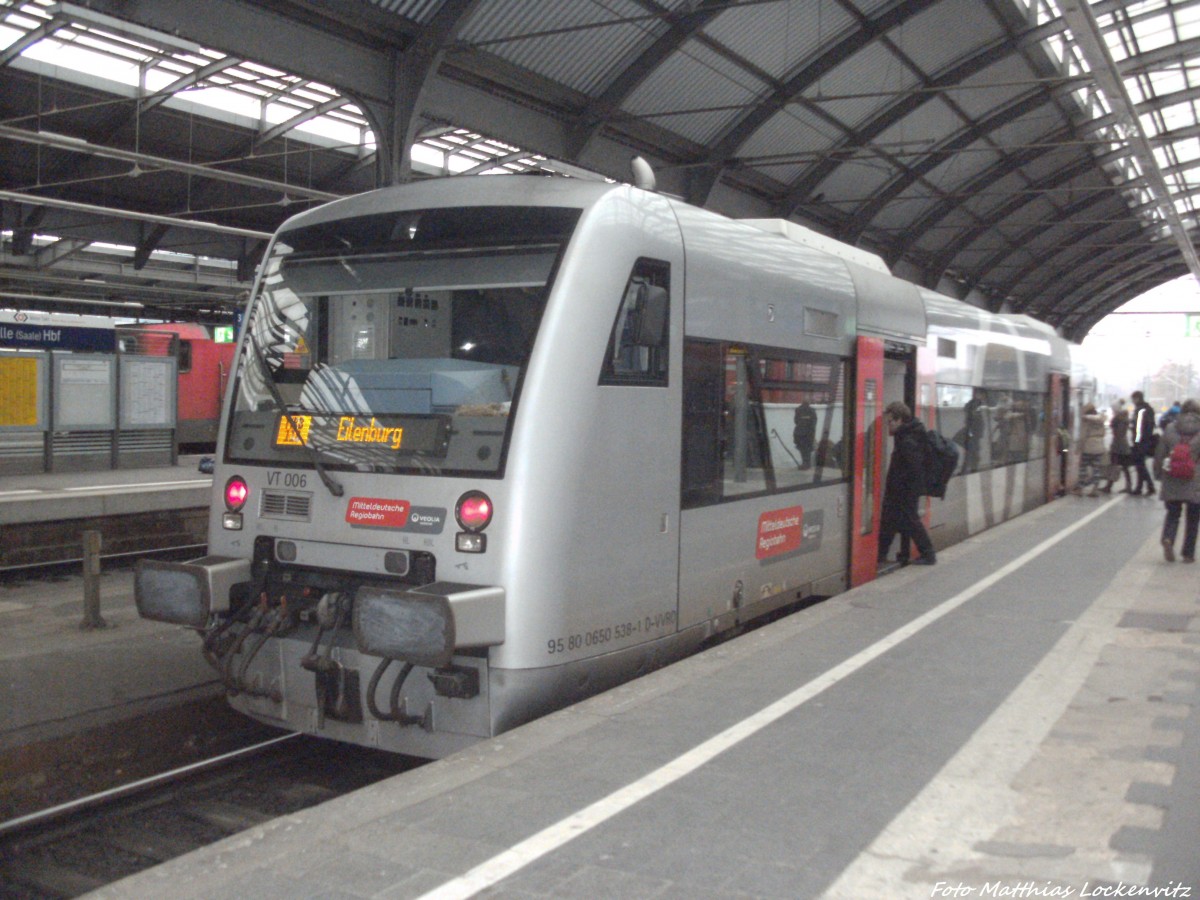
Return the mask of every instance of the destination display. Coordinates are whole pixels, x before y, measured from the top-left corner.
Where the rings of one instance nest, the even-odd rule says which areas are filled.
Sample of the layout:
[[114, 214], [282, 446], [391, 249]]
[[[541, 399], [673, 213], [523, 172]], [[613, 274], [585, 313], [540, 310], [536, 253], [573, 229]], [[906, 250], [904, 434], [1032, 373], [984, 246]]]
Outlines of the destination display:
[[444, 457], [447, 448], [449, 435], [449, 417], [430, 415], [379, 416], [350, 415], [318, 415], [306, 414], [280, 415], [274, 442], [277, 448], [308, 446], [323, 449], [356, 448], [393, 451], [399, 454]]

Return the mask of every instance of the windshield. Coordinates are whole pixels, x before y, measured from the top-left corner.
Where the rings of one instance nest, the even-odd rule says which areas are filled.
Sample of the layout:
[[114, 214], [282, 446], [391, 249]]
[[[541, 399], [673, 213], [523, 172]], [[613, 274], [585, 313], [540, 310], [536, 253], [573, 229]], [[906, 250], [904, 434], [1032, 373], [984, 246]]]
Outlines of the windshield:
[[232, 461], [311, 465], [362, 471], [501, 474], [521, 379], [530, 357], [556, 263], [579, 214], [577, 210], [491, 207], [410, 211], [338, 221], [283, 233], [265, 262], [260, 290], [248, 320], [225, 455]]

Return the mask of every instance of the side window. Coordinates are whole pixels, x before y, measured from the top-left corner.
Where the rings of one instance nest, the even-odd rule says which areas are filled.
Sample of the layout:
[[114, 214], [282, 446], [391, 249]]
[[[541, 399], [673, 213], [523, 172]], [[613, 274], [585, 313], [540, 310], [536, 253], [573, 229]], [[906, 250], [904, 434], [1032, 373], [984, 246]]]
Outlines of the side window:
[[741, 497], [786, 492], [845, 479], [848, 460], [844, 438], [844, 362], [838, 357], [709, 341], [687, 340], [684, 349], [682, 478], [681, 497], [684, 508], [703, 506]]
[[1044, 395], [1033, 393], [938, 384], [938, 430], [955, 441], [963, 450], [960, 472], [973, 472], [1022, 462], [1044, 455]]
[[786, 353], [763, 349], [758, 360], [762, 390], [762, 406], [769, 439], [768, 446], [777, 490], [826, 483], [848, 477], [849, 457], [845, 442], [844, 365], [838, 357], [809, 353]]
[[178, 371], [180, 374], [190, 372], [192, 365], [192, 342], [189, 340], [180, 340], [178, 344], [177, 353]]
[[629, 280], [612, 330], [600, 377], [600, 385], [620, 385], [666, 386], [668, 382], [669, 318], [669, 263], [641, 258], [635, 265]]

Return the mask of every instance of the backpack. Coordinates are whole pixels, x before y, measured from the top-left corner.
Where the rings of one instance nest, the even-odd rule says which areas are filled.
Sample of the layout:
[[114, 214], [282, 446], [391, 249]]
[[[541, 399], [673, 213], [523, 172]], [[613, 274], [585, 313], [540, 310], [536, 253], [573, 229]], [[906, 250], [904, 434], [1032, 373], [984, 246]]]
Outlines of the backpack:
[[933, 497], [944, 498], [949, 480], [957, 469], [959, 458], [959, 452], [956, 445], [932, 429], [926, 429], [924, 455], [925, 493]]
[[1180, 440], [1172, 449], [1164, 464], [1164, 472], [1170, 477], [1188, 482], [1195, 476], [1195, 463], [1192, 457], [1189, 441]]

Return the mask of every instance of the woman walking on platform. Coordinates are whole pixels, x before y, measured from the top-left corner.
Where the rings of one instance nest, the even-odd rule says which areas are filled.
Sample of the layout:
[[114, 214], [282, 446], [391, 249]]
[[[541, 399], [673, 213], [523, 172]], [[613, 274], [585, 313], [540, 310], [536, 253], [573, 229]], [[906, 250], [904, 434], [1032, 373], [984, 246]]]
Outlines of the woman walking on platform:
[[1132, 463], [1129, 439], [1130, 424], [1128, 411], [1124, 408], [1124, 399], [1117, 401], [1112, 408], [1113, 416], [1110, 426], [1112, 434], [1110, 449], [1111, 462], [1109, 490], [1116, 479], [1115, 475], [1117, 468], [1123, 474], [1125, 486], [1122, 493], [1132, 493], [1132, 485], [1130, 473], [1130, 467]]
[[[1165, 561], [1175, 561], [1174, 545], [1181, 515], [1186, 511], [1182, 556], [1184, 562], [1194, 562], [1198, 528], [1200, 524], [1200, 467], [1194, 464], [1200, 460], [1200, 402], [1188, 400], [1183, 403], [1179, 416], [1164, 431], [1154, 455], [1154, 470], [1160, 479], [1160, 490], [1167, 509], [1161, 539]], [[1180, 465], [1174, 462], [1178, 455], [1171, 452], [1181, 442], [1190, 448], [1191, 472], [1186, 472], [1184, 478], [1170, 470]]]

